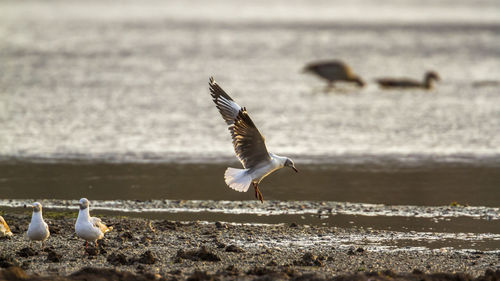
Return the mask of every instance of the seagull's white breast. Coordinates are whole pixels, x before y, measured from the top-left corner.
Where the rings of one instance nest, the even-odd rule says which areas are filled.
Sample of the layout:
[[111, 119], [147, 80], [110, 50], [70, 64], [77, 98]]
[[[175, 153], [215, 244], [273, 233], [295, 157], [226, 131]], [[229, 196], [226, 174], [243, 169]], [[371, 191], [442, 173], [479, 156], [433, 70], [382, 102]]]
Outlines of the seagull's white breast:
[[98, 240], [98, 239], [102, 239], [104, 235], [100, 230], [100, 229], [96, 227], [89, 221], [81, 220], [77, 220], [77, 221], [75, 225], [75, 231], [78, 237], [79, 237], [90, 242]]
[[268, 175], [277, 170], [283, 167], [284, 165], [283, 157], [278, 156], [270, 153], [271, 160], [251, 169], [251, 171], [249, 171], [250, 176], [252, 177], [253, 181], [259, 182]]
[[28, 238], [31, 240], [41, 241], [45, 240], [49, 237], [50, 233], [48, 227], [48, 225], [44, 222], [42, 216], [35, 213], [34, 212], [32, 220], [28, 227], [27, 234]]

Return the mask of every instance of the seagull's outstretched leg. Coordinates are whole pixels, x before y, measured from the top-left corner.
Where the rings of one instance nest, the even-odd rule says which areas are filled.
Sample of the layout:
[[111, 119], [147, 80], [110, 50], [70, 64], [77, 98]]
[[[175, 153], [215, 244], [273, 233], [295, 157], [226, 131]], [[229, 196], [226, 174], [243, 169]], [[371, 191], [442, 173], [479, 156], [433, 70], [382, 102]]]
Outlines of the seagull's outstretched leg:
[[259, 189], [258, 187], [258, 183], [252, 182], [253, 186], [255, 190], [255, 195], [256, 199], [260, 200], [261, 202], [262, 204], [263, 202], [263, 198], [262, 194]]
[[259, 198], [259, 199], [261, 202], [262, 204], [263, 202], [263, 196], [259, 189], [258, 190], [258, 185], [257, 187]]

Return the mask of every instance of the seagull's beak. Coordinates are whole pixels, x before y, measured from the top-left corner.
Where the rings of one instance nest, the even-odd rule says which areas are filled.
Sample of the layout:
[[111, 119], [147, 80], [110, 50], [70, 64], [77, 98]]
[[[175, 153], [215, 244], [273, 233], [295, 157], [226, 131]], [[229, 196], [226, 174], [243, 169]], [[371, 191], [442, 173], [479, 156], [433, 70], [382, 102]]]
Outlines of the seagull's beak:
[[294, 166], [292, 166], [292, 168], [297, 174], [299, 172], [297, 168]]

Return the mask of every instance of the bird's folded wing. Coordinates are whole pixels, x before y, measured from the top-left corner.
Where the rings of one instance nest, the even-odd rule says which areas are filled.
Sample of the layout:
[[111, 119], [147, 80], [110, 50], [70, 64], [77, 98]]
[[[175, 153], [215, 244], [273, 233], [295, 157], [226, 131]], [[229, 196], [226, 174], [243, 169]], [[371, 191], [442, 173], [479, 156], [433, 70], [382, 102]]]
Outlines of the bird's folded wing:
[[105, 233], [111, 230], [113, 228], [108, 228], [101, 220], [101, 219], [95, 217], [91, 217], [90, 220], [90, 221], [93, 225], [95, 227], [99, 228], [102, 233]]
[[1, 222], [4, 228], [6, 233], [10, 232], [10, 229], [6, 222], [3, 220], [3, 219], [2, 217]]
[[375, 80], [378, 84], [388, 86], [418, 86], [423, 85], [421, 82], [406, 78], [381, 78]]
[[238, 114], [241, 108], [238, 104], [234, 102], [230, 96], [222, 89], [211, 76], [209, 80], [210, 91], [214, 102], [220, 113], [227, 124], [228, 125], [232, 125]]
[[245, 168], [255, 167], [260, 163], [271, 160], [265, 144], [265, 140], [247, 113], [246, 109], [242, 108], [239, 112], [233, 124], [228, 129], [230, 130], [236, 155], [242, 163]]

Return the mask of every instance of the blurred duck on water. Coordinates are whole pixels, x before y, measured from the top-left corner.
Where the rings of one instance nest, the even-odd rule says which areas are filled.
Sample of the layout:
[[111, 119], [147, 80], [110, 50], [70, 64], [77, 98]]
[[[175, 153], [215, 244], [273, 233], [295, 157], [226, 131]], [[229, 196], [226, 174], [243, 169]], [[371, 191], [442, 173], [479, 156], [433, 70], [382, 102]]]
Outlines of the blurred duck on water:
[[336, 82], [344, 82], [353, 83], [362, 88], [365, 84], [362, 79], [358, 76], [354, 74], [350, 67], [341, 61], [335, 60], [330, 61], [322, 61], [312, 62], [308, 64], [304, 67], [303, 72], [308, 73], [312, 73], [327, 81], [327, 90], [328, 90], [334, 87]]
[[440, 81], [440, 76], [436, 72], [432, 71], [427, 71], [424, 76], [424, 78], [422, 82], [417, 81], [412, 79], [404, 78], [384, 78], [376, 79], [376, 82], [383, 88], [417, 88], [428, 89], [426, 90], [432, 89], [433, 85], [433, 81]]

